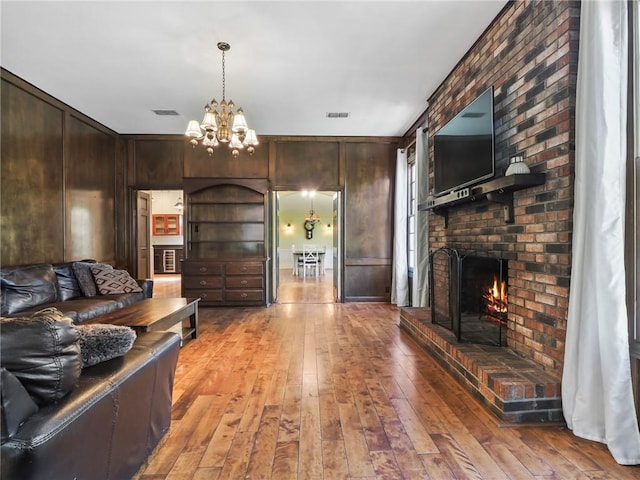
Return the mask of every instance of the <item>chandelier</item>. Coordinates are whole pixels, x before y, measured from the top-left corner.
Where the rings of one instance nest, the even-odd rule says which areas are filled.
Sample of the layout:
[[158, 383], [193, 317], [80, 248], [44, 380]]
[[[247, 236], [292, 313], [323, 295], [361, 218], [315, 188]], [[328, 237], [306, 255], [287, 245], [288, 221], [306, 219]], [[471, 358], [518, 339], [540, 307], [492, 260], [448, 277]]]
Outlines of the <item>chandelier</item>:
[[311, 207], [308, 214], [305, 214], [305, 222], [310, 222], [313, 224], [320, 222], [320, 215], [315, 212], [313, 206], [313, 198], [315, 195], [316, 191], [302, 191], [302, 196], [310, 196]]
[[227, 42], [219, 42], [217, 46], [222, 52], [222, 100], [219, 105], [215, 99], [204, 106], [204, 118], [199, 125], [196, 119], [189, 121], [185, 135], [191, 138], [190, 142], [194, 148], [200, 140], [210, 156], [213, 154], [213, 148], [221, 144], [227, 144], [232, 150], [233, 157], [237, 159], [240, 150], [246, 147], [248, 152], [252, 154], [259, 143], [254, 130], [249, 129], [241, 107], [234, 113], [235, 104], [231, 100], [227, 102], [225, 96], [225, 52], [231, 49]]

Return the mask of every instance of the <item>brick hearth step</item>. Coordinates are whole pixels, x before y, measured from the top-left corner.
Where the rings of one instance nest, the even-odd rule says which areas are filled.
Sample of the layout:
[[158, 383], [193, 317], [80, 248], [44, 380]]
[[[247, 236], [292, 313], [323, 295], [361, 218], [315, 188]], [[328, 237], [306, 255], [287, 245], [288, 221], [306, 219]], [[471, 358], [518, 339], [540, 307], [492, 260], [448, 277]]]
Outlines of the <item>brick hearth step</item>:
[[402, 308], [400, 315], [400, 326], [404, 329], [452, 375], [504, 423], [563, 422], [561, 406], [560, 378], [545, 371], [535, 363], [516, 354], [509, 348], [466, 343], [459, 343], [451, 331], [431, 322], [431, 316], [429, 308]]

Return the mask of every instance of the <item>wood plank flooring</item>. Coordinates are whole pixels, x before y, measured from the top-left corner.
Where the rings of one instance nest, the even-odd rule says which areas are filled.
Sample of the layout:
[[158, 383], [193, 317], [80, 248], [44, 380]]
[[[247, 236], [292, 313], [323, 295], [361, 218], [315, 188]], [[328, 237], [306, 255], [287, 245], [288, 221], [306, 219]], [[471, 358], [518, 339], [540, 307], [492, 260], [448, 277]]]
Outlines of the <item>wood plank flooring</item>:
[[398, 327], [399, 310], [388, 304], [334, 304], [290, 303], [261, 308], [200, 308], [200, 336], [182, 347], [176, 374], [172, 429], [136, 476], [136, 480], [187, 479], [435, 479], [640, 479], [640, 468], [617, 465], [604, 445], [576, 438], [566, 428], [530, 426], [501, 428], [500, 424]]

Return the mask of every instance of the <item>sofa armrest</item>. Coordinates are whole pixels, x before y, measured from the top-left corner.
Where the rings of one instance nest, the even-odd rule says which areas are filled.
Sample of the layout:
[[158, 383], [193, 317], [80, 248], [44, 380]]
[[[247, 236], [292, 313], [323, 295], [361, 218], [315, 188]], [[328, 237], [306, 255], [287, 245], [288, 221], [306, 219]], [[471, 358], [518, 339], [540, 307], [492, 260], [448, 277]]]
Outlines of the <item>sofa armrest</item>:
[[31, 398], [27, 391], [15, 375], [14, 375], [3, 367], [0, 370], [0, 404], [2, 428], [2, 443], [12, 437], [19, 429], [26, 419], [38, 411], [38, 407]]
[[152, 279], [136, 279], [137, 283], [139, 284], [143, 291], [145, 299], [146, 298], [152, 298], [153, 294], [153, 285], [154, 283]]

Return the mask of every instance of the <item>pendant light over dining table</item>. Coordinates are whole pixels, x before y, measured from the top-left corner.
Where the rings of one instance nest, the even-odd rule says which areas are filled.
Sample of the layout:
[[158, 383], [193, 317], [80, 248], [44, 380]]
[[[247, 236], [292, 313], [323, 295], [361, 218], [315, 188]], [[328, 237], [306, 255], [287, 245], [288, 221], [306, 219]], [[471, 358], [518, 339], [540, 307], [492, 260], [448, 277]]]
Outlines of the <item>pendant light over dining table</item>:
[[197, 120], [189, 120], [185, 135], [191, 138], [190, 142], [194, 148], [201, 142], [211, 157], [213, 149], [221, 144], [228, 144], [234, 158], [238, 157], [241, 149], [246, 148], [251, 155], [259, 143], [254, 130], [248, 127], [242, 108], [238, 108], [234, 113], [235, 105], [233, 101], [226, 102], [225, 91], [226, 87], [225, 80], [225, 52], [230, 51], [230, 45], [225, 42], [220, 42], [216, 45], [222, 53], [222, 100], [219, 105], [215, 99], [204, 106], [204, 117], [200, 125]]

